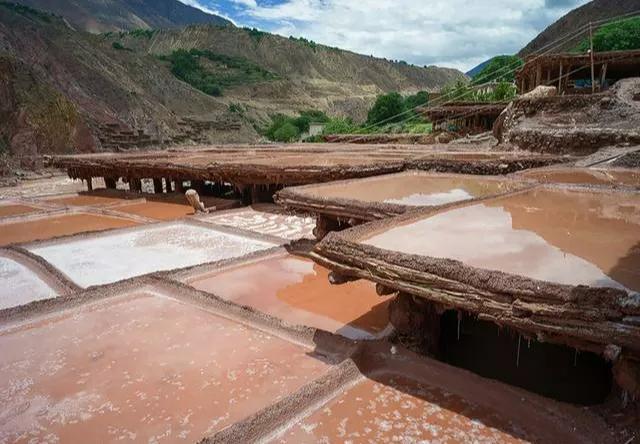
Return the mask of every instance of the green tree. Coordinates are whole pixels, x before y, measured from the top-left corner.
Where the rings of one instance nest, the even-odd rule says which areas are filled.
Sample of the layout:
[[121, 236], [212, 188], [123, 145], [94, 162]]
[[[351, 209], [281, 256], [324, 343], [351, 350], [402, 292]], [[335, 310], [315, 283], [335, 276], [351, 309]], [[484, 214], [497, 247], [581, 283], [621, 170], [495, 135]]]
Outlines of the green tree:
[[494, 90], [491, 94], [490, 100], [495, 101], [506, 101], [511, 100], [516, 97], [517, 93], [517, 88], [513, 83], [509, 82], [501, 82], [496, 85]]
[[492, 58], [490, 61], [473, 79], [473, 83], [484, 83], [492, 81], [509, 82], [513, 82], [515, 78], [515, 70], [524, 64], [523, 63], [522, 59], [515, 55], [502, 55]]
[[299, 128], [290, 122], [286, 122], [275, 131], [273, 135], [273, 140], [281, 142], [291, 142], [297, 140], [300, 136]]
[[323, 130], [323, 134], [327, 135], [336, 134], [348, 134], [356, 132], [356, 127], [353, 123], [351, 119], [338, 118], [334, 118], [327, 121]]
[[[640, 17], [632, 18], [607, 24], [599, 28], [593, 35], [593, 40], [594, 50], [599, 52], [606, 51], [627, 50], [640, 49]], [[589, 39], [585, 39], [577, 46], [576, 50], [580, 52], [586, 52], [590, 47]]]
[[398, 92], [393, 92], [388, 94], [378, 96], [375, 103], [368, 113], [367, 124], [372, 125], [384, 122], [385, 123], [399, 121], [404, 117], [401, 115], [405, 110], [405, 103], [403, 98]]
[[413, 95], [406, 97], [405, 101], [405, 105], [407, 109], [413, 109], [417, 107], [427, 105], [429, 101], [429, 93], [426, 91], [420, 91]]

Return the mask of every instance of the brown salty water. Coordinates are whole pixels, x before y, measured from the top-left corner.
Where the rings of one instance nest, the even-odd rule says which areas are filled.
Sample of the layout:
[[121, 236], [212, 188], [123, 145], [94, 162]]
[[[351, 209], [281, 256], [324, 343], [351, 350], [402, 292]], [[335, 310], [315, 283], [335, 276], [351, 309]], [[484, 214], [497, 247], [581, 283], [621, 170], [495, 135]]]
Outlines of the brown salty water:
[[388, 303], [392, 297], [380, 297], [376, 294], [374, 284], [363, 280], [332, 287], [328, 280], [328, 270], [308, 260], [291, 256], [285, 256], [268, 259], [220, 272], [211, 272], [187, 279], [189, 284], [200, 290], [212, 293], [241, 305], [246, 305], [294, 324], [309, 326], [339, 333], [352, 338], [365, 338], [382, 331], [388, 324]]
[[274, 441], [286, 443], [348, 442], [353, 443], [392, 442], [406, 443], [417, 442], [459, 443], [464, 442], [508, 443], [527, 442], [520, 438], [526, 434], [517, 426], [507, 421], [497, 412], [485, 407], [481, 407], [442, 389], [412, 380], [404, 376], [385, 375], [377, 381], [365, 378], [356, 385], [346, 390], [299, 422]]
[[48, 202], [73, 206], [99, 206], [113, 204], [124, 201], [124, 199], [116, 197], [110, 197], [97, 195], [83, 194], [79, 194], [77, 195], [50, 199], [45, 202]]
[[309, 192], [318, 197], [350, 199], [371, 202], [378, 202], [391, 203], [414, 206], [432, 206], [503, 193], [514, 189], [518, 186], [515, 182], [491, 180], [480, 178], [437, 176], [420, 173], [409, 173], [401, 175], [384, 176], [372, 179], [365, 179], [345, 184], [328, 185], [315, 187]]
[[201, 308], [153, 293], [142, 292], [137, 294], [113, 298], [65, 311], [0, 333], [0, 406], [0, 442], [98, 442], [129, 441], [152, 442], [197, 441], [251, 414], [294, 391], [325, 372], [329, 367], [306, 349], [270, 335], [217, 316]]
[[563, 284], [617, 287], [640, 292], [640, 195], [625, 193], [605, 193], [539, 189], [446, 211], [378, 233], [362, 242], [384, 249], [426, 256], [456, 259], [475, 267], [490, 269]]
[[37, 208], [31, 206], [20, 204], [5, 204], [0, 206], [0, 217], [4, 217], [13, 216], [31, 213], [37, 211]]
[[48, 239], [60, 236], [75, 234], [85, 232], [96, 231], [114, 228], [128, 227], [138, 224], [130, 220], [106, 216], [87, 214], [69, 214], [65, 215], [48, 217], [40, 219], [4, 224], [0, 225], [0, 245], [7, 245], [13, 243], [21, 243]]
[[159, 220], [172, 220], [195, 214], [193, 208], [189, 205], [174, 203], [158, 202], [148, 201], [146, 202], [120, 206], [114, 209], [118, 211]]
[[622, 185], [636, 187], [640, 187], [640, 171], [596, 169], [558, 169], [556, 170], [535, 170], [523, 172], [522, 176], [528, 179], [533, 179], [545, 183], [561, 183], [576, 184], [599, 185]]

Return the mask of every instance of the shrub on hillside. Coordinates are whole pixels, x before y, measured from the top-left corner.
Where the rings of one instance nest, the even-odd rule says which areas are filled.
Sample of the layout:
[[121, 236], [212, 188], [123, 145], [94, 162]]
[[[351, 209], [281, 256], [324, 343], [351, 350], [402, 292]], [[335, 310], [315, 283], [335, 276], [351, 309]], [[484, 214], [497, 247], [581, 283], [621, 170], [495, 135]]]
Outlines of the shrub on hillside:
[[280, 142], [291, 142], [296, 140], [300, 138], [300, 133], [299, 128], [290, 122], [286, 122], [278, 128], [273, 134], [272, 140]]
[[[640, 17], [636, 17], [607, 24], [596, 30], [593, 36], [593, 40], [594, 50], [599, 52], [606, 51], [640, 49]], [[580, 52], [587, 52], [590, 47], [590, 43], [589, 39], [585, 39], [577, 46], [576, 50]]]
[[524, 64], [523, 60], [515, 55], [502, 55], [492, 58], [490, 61], [480, 72], [473, 77], [473, 83], [478, 83], [478, 84], [496, 81], [499, 82], [513, 82], [515, 79], [515, 71]]
[[334, 118], [328, 120], [325, 124], [323, 131], [323, 135], [340, 134], [350, 134], [356, 132], [356, 125], [354, 125], [351, 119], [339, 118]]
[[373, 106], [368, 112], [367, 123], [369, 125], [374, 125], [382, 123], [398, 121], [402, 119], [401, 113], [405, 112], [405, 105], [403, 97], [398, 92], [393, 92], [391, 93], [378, 96]]

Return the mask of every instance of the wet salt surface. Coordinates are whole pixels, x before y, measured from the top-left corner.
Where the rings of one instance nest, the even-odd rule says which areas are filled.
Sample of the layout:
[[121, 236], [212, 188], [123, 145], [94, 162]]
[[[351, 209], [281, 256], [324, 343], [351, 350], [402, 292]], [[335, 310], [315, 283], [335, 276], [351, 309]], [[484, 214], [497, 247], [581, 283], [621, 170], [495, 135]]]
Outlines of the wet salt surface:
[[310, 217], [304, 217], [282, 214], [258, 211], [251, 209], [222, 215], [208, 217], [204, 220], [222, 225], [243, 229], [261, 234], [271, 235], [290, 240], [295, 240], [303, 238], [313, 239], [312, 231], [315, 226], [315, 221]]
[[286, 396], [327, 371], [329, 367], [308, 350], [278, 338], [217, 316], [193, 305], [149, 292], [141, 292], [83, 306], [9, 330], [0, 331], [0, 442], [101, 442], [128, 441], [151, 442], [198, 441]]
[[388, 199], [383, 202], [388, 203], [413, 206], [432, 206], [443, 205], [448, 203], [466, 200], [473, 198], [473, 195], [462, 189], [457, 189], [457, 188], [446, 192], [429, 194], [415, 193], [399, 199]]
[[9, 202], [0, 202], [0, 217], [5, 217], [14, 216], [31, 213], [39, 210], [34, 207], [26, 205], [20, 204], [16, 204]]
[[26, 304], [33, 301], [45, 299], [57, 296], [57, 292], [45, 282], [35, 273], [25, 266], [7, 257], [0, 256], [0, 309], [4, 309]]
[[175, 223], [170, 225], [146, 227], [135, 230], [69, 241], [42, 247], [30, 247], [30, 251], [42, 257], [64, 273], [77, 284], [84, 287], [109, 283], [153, 272], [168, 270], [237, 257], [258, 251], [274, 247], [275, 244], [224, 233], [211, 229], [185, 224]]
[[392, 297], [380, 297], [376, 294], [374, 284], [363, 280], [332, 287], [328, 280], [328, 270], [308, 260], [289, 256], [272, 258], [220, 272], [213, 272], [187, 279], [189, 284], [200, 290], [212, 293], [241, 305], [247, 305], [293, 324], [309, 326], [340, 334], [353, 339], [371, 338], [375, 334], [383, 331], [388, 324], [388, 302]]
[[640, 194], [584, 193], [559, 190], [533, 190], [528, 192], [451, 210], [376, 234], [362, 242], [384, 249], [432, 257], [457, 259], [468, 265], [564, 284], [622, 288], [640, 292]]
[[301, 420], [274, 441], [284, 443], [321, 443], [338, 442], [361, 443], [389, 442], [410, 443], [416, 442], [435, 443], [460, 443], [464, 442], [485, 443], [506, 443], [527, 442], [528, 437], [526, 433], [513, 424], [507, 421], [497, 412], [485, 407], [481, 407], [447, 391], [400, 376], [385, 375], [374, 380], [365, 378], [351, 388], [343, 391], [336, 397]]
[[539, 171], [526, 171], [520, 174], [527, 178], [537, 180], [544, 183], [560, 183], [579, 184], [602, 185], [622, 185], [640, 187], [640, 170], [636, 171], [625, 171], [601, 169], [579, 169], [574, 169], [543, 170]]
[[380, 202], [414, 206], [432, 206], [498, 194], [513, 190], [521, 186], [515, 182], [492, 180], [480, 178], [440, 176], [414, 172], [398, 175], [382, 176], [374, 178], [369, 178], [347, 183], [320, 185], [304, 191], [316, 196], [329, 199], [336, 198], [374, 202]]

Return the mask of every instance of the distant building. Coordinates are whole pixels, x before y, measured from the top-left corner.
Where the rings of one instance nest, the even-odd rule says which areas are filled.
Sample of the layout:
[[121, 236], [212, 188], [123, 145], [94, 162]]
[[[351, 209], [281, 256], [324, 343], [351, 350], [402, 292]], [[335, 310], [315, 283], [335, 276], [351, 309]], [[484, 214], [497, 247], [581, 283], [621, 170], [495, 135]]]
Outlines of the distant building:
[[[538, 85], [557, 86], [559, 94], [576, 94], [592, 92], [591, 77], [591, 58], [589, 53], [560, 53], [536, 56], [529, 56], [520, 70], [516, 73], [516, 84], [520, 95], [535, 89]], [[594, 53], [594, 63], [595, 91], [599, 92], [607, 89], [620, 79], [640, 76], [640, 50], [630, 50], [628, 51], [620, 51], [598, 52]]]

